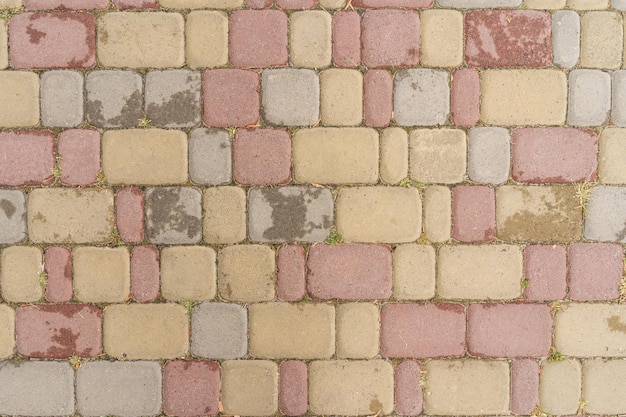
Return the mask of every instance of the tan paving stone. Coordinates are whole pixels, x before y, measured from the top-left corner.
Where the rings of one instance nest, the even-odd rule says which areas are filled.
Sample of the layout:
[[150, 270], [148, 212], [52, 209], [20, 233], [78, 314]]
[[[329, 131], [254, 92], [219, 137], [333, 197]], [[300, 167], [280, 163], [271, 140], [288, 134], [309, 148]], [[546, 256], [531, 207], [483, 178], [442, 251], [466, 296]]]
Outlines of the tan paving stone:
[[40, 282], [39, 273], [43, 270], [42, 255], [41, 250], [35, 247], [17, 246], [3, 248], [0, 260], [0, 287], [2, 295], [4, 301], [11, 302], [35, 302], [41, 299], [43, 292]]
[[243, 0], [160, 0], [159, 2], [162, 7], [176, 9], [195, 9], [206, 8], [229, 9], [240, 8], [243, 4]]
[[599, 143], [598, 170], [598, 175], [601, 182], [607, 184], [626, 184], [626, 164], [623, 163], [626, 161], [626, 129], [612, 128], [608, 128], [603, 131], [600, 136]]
[[371, 358], [379, 354], [380, 326], [380, 320], [378, 307], [374, 304], [368, 303], [348, 303], [337, 306], [337, 356], [341, 358], [359, 359], [362, 358]]
[[203, 237], [205, 242], [217, 244], [238, 243], [246, 238], [246, 195], [242, 188], [234, 187], [215, 187], [204, 190], [203, 201], [204, 216], [203, 223]]
[[524, 0], [524, 6], [529, 9], [545, 9], [549, 10], [560, 9], [564, 8], [566, 4], [566, 0]]
[[0, 71], [0, 128], [19, 127], [34, 126], [38, 124], [40, 115], [39, 104], [39, 79], [36, 73], [21, 71]]
[[114, 248], [90, 247], [79, 247], [73, 251], [73, 269], [74, 295], [78, 301], [98, 303], [105, 302], [124, 302], [130, 293], [130, 261], [128, 249], [124, 247]]
[[421, 13], [421, 65], [435, 67], [453, 67], [460, 66], [463, 62], [464, 33], [463, 32], [463, 14], [455, 10], [434, 9], [432, 10], [426, 10]]
[[428, 186], [424, 192], [424, 231], [427, 239], [432, 242], [444, 242], [450, 239], [451, 235], [451, 192], [449, 188], [444, 186]]
[[261, 245], [237, 245], [221, 249], [218, 254], [218, 287], [220, 296], [227, 300], [243, 302], [251, 302], [270, 301], [274, 299], [275, 291], [275, 257], [274, 252], [270, 247]]
[[312, 11], [305, 11], [295, 12], [290, 15], [290, 60], [293, 66], [308, 68], [319, 68], [331, 65], [332, 49], [332, 22], [331, 15], [325, 11], [317, 10]]
[[161, 294], [165, 299], [174, 301], [187, 300], [199, 301], [213, 299], [216, 294], [216, 254], [214, 248], [202, 246], [175, 246], [164, 248], [161, 252]]
[[0, 69], [5, 69], [8, 65], [8, 35], [7, 20], [3, 19], [0, 19]]
[[581, 367], [579, 362], [574, 359], [565, 359], [567, 360], [551, 362], [546, 360], [542, 362], [541, 366], [539, 384], [539, 406], [543, 412], [553, 415], [577, 414], [580, 399], [581, 389]]
[[466, 165], [467, 143], [465, 131], [457, 129], [421, 129], [410, 131], [410, 165], [409, 169], [411, 178], [424, 183], [442, 183], [447, 184], [463, 182], [466, 172]]
[[608, 8], [609, 4], [609, 0], [567, 0], [567, 7], [576, 10], [591, 10], [604, 9]]
[[14, 353], [15, 343], [15, 311], [10, 307], [6, 305], [0, 305], [0, 357], [2, 359], [11, 357]]
[[363, 77], [360, 71], [355, 70], [334, 68], [323, 71], [320, 75], [321, 89], [320, 97], [321, 113], [321, 124], [329, 126], [355, 126], [361, 124], [363, 117]]
[[22, 5], [22, 0], [0, 0], [0, 7], [18, 7]]
[[408, 134], [404, 129], [397, 127], [392, 127], [382, 130], [380, 137], [380, 176], [382, 180], [389, 184], [396, 184], [408, 176]]
[[186, 26], [186, 55], [187, 63], [191, 69], [202, 68], [211, 68], [223, 66], [228, 63], [228, 18], [223, 12], [215, 11], [193, 11], [187, 15]]
[[319, 3], [323, 8], [328, 9], [339, 9], [345, 7], [346, 1], [347, 0], [320, 0]]
[[407, 244], [403, 245], [399, 245], [395, 248], [393, 256], [393, 294], [396, 299], [403, 300], [425, 300], [433, 298], [435, 294], [436, 270], [436, 253], [434, 247], [428, 245]]
[[626, 390], [626, 363], [623, 359], [617, 360], [592, 359], [584, 362], [582, 373], [583, 377], [582, 388], [582, 397], [586, 403], [585, 410], [588, 413], [601, 414], [618, 414], [623, 413], [626, 409], [626, 398], [623, 394]]
[[583, 67], [603, 69], [616, 69], [622, 67], [622, 57], [624, 52], [623, 37], [624, 26], [621, 14], [607, 11], [594, 11], [584, 14], [581, 18], [581, 48], [580, 65]]
[[267, 416], [272, 415], [278, 411], [278, 367], [274, 362], [261, 360], [233, 360], [223, 362], [221, 374], [221, 399], [225, 414], [249, 416]]

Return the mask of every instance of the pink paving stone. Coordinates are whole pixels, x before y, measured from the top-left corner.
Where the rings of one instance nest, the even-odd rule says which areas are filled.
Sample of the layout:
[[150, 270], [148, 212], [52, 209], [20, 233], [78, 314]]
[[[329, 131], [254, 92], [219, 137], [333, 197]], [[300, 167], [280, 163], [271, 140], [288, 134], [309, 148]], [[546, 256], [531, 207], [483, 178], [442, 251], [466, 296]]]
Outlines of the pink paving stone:
[[298, 416], [306, 413], [308, 406], [308, 395], [307, 366], [305, 362], [294, 360], [289, 360], [281, 363], [279, 372], [280, 376], [279, 381], [279, 408], [286, 416]]
[[420, 385], [421, 375], [421, 368], [418, 362], [410, 360], [399, 363], [395, 368], [395, 412], [400, 415], [411, 416], [419, 415], [422, 411], [423, 395]]
[[390, 246], [367, 244], [344, 244], [336, 246], [323, 244], [318, 244], [310, 247], [307, 260], [307, 292], [311, 298], [324, 300], [337, 299], [348, 300], [371, 299], [388, 299], [392, 293], [392, 258]]
[[434, 0], [353, 0], [352, 4], [354, 7], [369, 8], [424, 8], [431, 7]]
[[469, 305], [467, 313], [467, 343], [468, 351], [471, 355], [479, 357], [536, 357], [547, 356], [551, 345], [552, 319], [550, 308], [547, 304], [535, 304], [513, 303], [505, 304], [483, 303]]
[[48, 185], [54, 182], [52, 171], [55, 164], [54, 145], [54, 135], [48, 131], [21, 130], [0, 132], [0, 186]]
[[116, 226], [121, 239], [127, 244], [134, 243], [138, 243], [142, 241], [144, 236], [144, 197], [142, 192], [139, 188], [133, 187], [126, 187], [118, 191], [115, 198], [116, 220]]
[[130, 262], [131, 282], [131, 293], [133, 298], [139, 302], [149, 302], [153, 301], [158, 297], [159, 291], [160, 272], [159, 263], [159, 254], [158, 249], [154, 246], [146, 245], [144, 246], [138, 246], [133, 248]]
[[96, 306], [81, 304], [40, 304], [18, 307], [16, 314], [16, 344], [18, 353], [24, 357], [66, 359], [73, 354], [83, 357], [95, 357], [102, 353], [101, 312]]
[[72, 279], [72, 258], [70, 249], [62, 247], [50, 247], [46, 249], [44, 257], [44, 270], [47, 275], [47, 281], [45, 293], [45, 298], [49, 301], [55, 303], [62, 303], [70, 301], [73, 292]]
[[316, 7], [318, 3], [318, 0], [276, 0], [276, 5], [282, 9], [300, 10], [311, 9]]
[[61, 158], [60, 162], [61, 174], [60, 181], [66, 184], [79, 186], [92, 184], [96, 182], [97, 178], [97, 174], [100, 170], [100, 134], [94, 130], [72, 129], [60, 133], [58, 137], [58, 153]]
[[539, 366], [536, 360], [530, 359], [518, 359], [511, 362], [511, 388], [510, 411], [519, 415], [530, 415], [539, 403]]
[[361, 45], [360, 40], [361, 34], [360, 21], [360, 17], [358, 13], [354, 11], [340, 11], [334, 14], [332, 22], [332, 30], [333, 48], [332, 52], [334, 64], [339, 67], [355, 67], [359, 65], [361, 58]]
[[454, 303], [432, 303], [420, 304], [398, 303], [396, 304], [388, 304], [383, 307], [381, 315], [381, 355], [385, 357], [430, 358], [459, 356], [463, 355], [465, 346], [465, 313], [463, 305]]
[[168, 415], [173, 415], [181, 417], [190, 417], [212, 415], [218, 414], [219, 410], [220, 382], [220, 368], [219, 363], [211, 361], [201, 360], [186, 361], [182, 360], [175, 360], [166, 362], [163, 368], [163, 411]]
[[36, 10], [46, 10], [57, 9], [66, 10], [73, 9], [77, 10], [84, 9], [86, 10], [91, 9], [103, 9], [107, 8], [109, 4], [109, 0], [25, 0], [23, 1], [25, 9]]
[[253, 9], [262, 9], [271, 7], [273, 3], [273, 0], [246, 0], [246, 4], [248, 8]]
[[452, 120], [455, 125], [467, 127], [475, 125], [479, 121], [480, 113], [480, 82], [478, 70], [467, 68], [455, 70], [452, 77], [451, 98], [451, 110]]
[[420, 29], [420, 21], [417, 12], [400, 10], [367, 10], [363, 15], [361, 26], [362, 30], [362, 61], [369, 68], [386, 67], [403, 67], [414, 66], [419, 63]]
[[569, 298], [576, 301], [614, 300], [620, 297], [619, 287], [624, 270], [624, 251], [621, 245], [606, 243], [572, 243], [568, 249], [568, 264]]
[[544, 183], [561, 183], [578, 182], [586, 180], [591, 181], [596, 180], [597, 158], [598, 146], [596, 133], [590, 130], [558, 127], [546, 128], [521, 128], [513, 131], [511, 143], [512, 163], [512, 178], [519, 182]]
[[393, 103], [392, 99], [393, 89], [393, 80], [391, 74], [385, 70], [368, 70], [364, 77], [364, 120], [366, 125], [372, 127], [384, 127], [388, 125], [392, 117], [392, 109]]
[[467, 64], [471, 66], [486, 67], [513, 67], [517, 66], [532, 67], [542, 67], [550, 65], [551, 59], [551, 21], [550, 14], [544, 11], [534, 10], [480, 10], [467, 12], [465, 16], [465, 33], [466, 37], [465, 58]]
[[243, 68], [263, 68], [273, 66], [286, 66], [288, 58], [288, 18], [284, 12], [277, 10], [237, 10], [230, 15], [229, 36], [229, 52], [230, 62], [233, 66]]
[[495, 232], [495, 194], [492, 188], [485, 186], [458, 186], [453, 189], [452, 196], [452, 237], [457, 240], [463, 242], [486, 242], [494, 239]]
[[53, 13], [24, 13], [13, 16], [9, 25], [10, 59], [12, 67], [28, 69], [45, 68], [90, 68], [96, 64], [95, 43], [95, 17], [88, 13], [60, 12]]
[[259, 185], [282, 184], [289, 182], [291, 174], [291, 141], [289, 133], [285, 130], [269, 129], [239, 129], [236, 134], [233, 145], [233, 172], [235, 181], [240, 184], [247, 185]]
[[218, 69], [205, 71], [203, 78], [204, 121], [208, 126], [225, 127], [231, 126], [242, 127], [249, 125], [255, 125], [259, 119], [259, 83], [258, 74], [252, 71], [236, 69]]
[[304, 250], [301, 245], [293, 244], [291, 245], [282, 245], [277, 251], [277, 279], [276, 286], [277, 298], [282, 301], [296, 301], [301, 300], [305, 293], [306, 279], [305, 265], [306, 263]]
[[113, 5], [119, 9], [134, 9], [155, 8], [159, 7], [156, 0], [113, 0]]
[[560, 300], [565, 297], [566, 289], [566, 276], [567, 272], [565, 247], [560, 245], [528, 245], [524, 250], [524, 277], [529, 281], [529, 285], [525, 288], [524, 293], [525, 297], [530, 300], [543, 301]]

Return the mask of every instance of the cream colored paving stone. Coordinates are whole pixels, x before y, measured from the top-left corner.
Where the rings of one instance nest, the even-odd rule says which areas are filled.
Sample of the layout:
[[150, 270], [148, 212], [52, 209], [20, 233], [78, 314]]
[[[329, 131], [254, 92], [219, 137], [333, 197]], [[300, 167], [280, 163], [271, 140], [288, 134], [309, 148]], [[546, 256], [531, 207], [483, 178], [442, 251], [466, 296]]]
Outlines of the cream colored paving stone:
[[523, 276], [522, 266], [523, 264], [521, 247], [510, 245], [445, 245], [440, 248], [437, 261], [438, 270], [437, 279], [437, 290], [440, 297], [446, 299], [506, 300], [518, 298], [521, 294], [521, 280]]
[[22, 71], [0, 71], [0, 128], [7, 128], [36, 126], [39, 122], [40, 115], [39, 102], [39, 79], [37, 73]]
[[392, 187], [378, 186], [380, 187], [354, 187], [341, 189], [336, 202], [336, 222], [338, 231], [346, 241], [353, 242], [398, 243], [415, 241], [421, 235], [421, 202], [418, 190], [414, 188]]
[[213, 299], [216, 294], [216, 254], [214, 248], [202, 246], [173, 246], [162, 249], [160, 258], [161, 264], [160, 274], [161, 278], [161, 295], [167, 300], [175, 301], [186, 300], [201, 301]]
[[0, 288], [3, 300], [7, 302], [35, 302], [40, 300], [43, 294], [43, 290], [40, 284], [40, 274], [43, 265], [42, 252], [39, 248], [22, 246], [12, 246], [3, 249], [0, 259]]
[[353, 416], [366, 415], [383, 415], [391, 413], [394, 403], [394, 390], [393, 367], [389, 361], [376, 360], [358, 361], [337, 360], [329, 361], [314, 361], [309, 366], [309, 411], [315, 415], [328, 415], [326, 414]]
[[574, 359], [564, 359], [566, 360], [551, 362], [546, 360], [542, 361], [539, 379], [539, 406], [543, 412], [553, 415], [577, 414], [580, 405], [581, 383], [581, 367], [579, 362]]
[[0, 358], [4, 359], [10, 357], [14, 354], [15, 342], [15, 311], [7, 305], [3, 304], [0, 307]]
[[130, 129], [126, 130], [109, 130], [104, 133], [102, 141], [102, 167], [108, 183], [113, 185], [122, 184], [143, 184], [147, 185], [178, 184], [186, 182], [188, 177], [188, 149], [187, 137], [184, 132], [176, 130], [152, 129]]
[[183, 306], [172, 303], [159, 303], [155, 304], [128, 304], [110, 305], [103, 310], [103, 338], [104, 350], [109, 356], [120, 359], [124, 358], [132, 360], [137, 359], [145, 359], [149, 360], [179, 358], [185, 356], [189, 349], [189, 317], [186, 310]]
[[449, 188], [444, 186], [428, 186], [424, 192], [424, 233], [429, 241], [438, 243], [448, 241], [451, 236], [451, 192]]
[[560, 125], [565, 123], [567, 106], [567, 81], [565, 73], [558, 70], [547, 69], [497, 70], [482, 71], [481, 78], [481, 119], [484, 123], [494, 125]]
[[329, 10], [344, 8], [346, 4], [346, 0], [320, 0], [319, 3], [324, 9], [331, 9]]
[[375, 304], [369, 303], [347, 303], [337, 306], [337, 355], [339, 358], [354, 359], [360, 359], [371, 358], [379, 354], [380, 326], [380, 317], [378, 308]]
[[380, 176], [382, 180], [389, 184], [396, 184], [408, 176], [408, 134], [404, 129], [397, 127], [390, 127], [383, 130], [380, 135]]
[[599, 143], [598, 172], [599, 179], [602, 183], [609, 184], [626, 184], [626, 164], [623, 162], [626, 161], [626, 129], [614, 128], [608, 128], [603, 131], [600, 136]]
[[594, 10], [607, 9], [609, 6], [609, 0], [567, 0], [567, 8], [578, 10]]
[[236, 187], [213, 187], [205, 189], [203, 197], [203, 207], [204, 211], [203, 226], [203, 233], [204, 241], [213, 244], [224, 244], [240, 242], [246, 238], [246, 195], [243, 189]]
[[584, 361], [582, 373], [583, 377], [582, 390], [582, 398], [586, 403], [585, 410], [587, 413], [602, 414], [620, 414], [626, 412], [626, 398], [623, 394], [626, 390], [626, 361], [622, 359], [613, 360], [595, 359]]
[[124, 247], [115, 248], [97, 247], [78, 247], [73, 252], [73, 274], [74, 296], [78, 301], [95, 303], [108, 302], [124, 302], [130, 293], [130, 261], [128, 249]]
[[7, 19], [0, 19], [0, 69], [5, 69], [8, 65], [8, 36]]
[[438, 183], [449, 184], [462, 182], [466, 174], [467, 143], [466, 134], [462, 129], [418, 129], [410, 132], [410, 178], [425, 183]]
[[218, 287], [220, 296], [228, 301], [249, 302], [270, 301], [274, 299], [275, 291], [275, 254], [271, 247], [260, 245], [236, 245], [223, 248], [218, 252]]
[[540, 9], [551, 10], [560, 9], [564, 8], [566, 4], [566, 0], [524, 0], [524, 6], [529, 9]]
[[321, 86], [320, 102], [321, 110], [321, 124], [329, 126], [355, 126], [361, 124], [363, 117], [363, 76], [358, 70], [332, 68], [321, 72], [320, 78]]
[[393, 294], [396, 299], [403, 300], [426, 300], [435, 297], [436, 270], [436, 253], [434, 247], [430, 245], [408, 244], [396, 246], [393, 255]]
[[622, 56], [624, 52], [624, 47], [623, 36], [624, 26], [621, 14], [615, 12], [605, 11], [593, 11], [584, 14], [581, 18], [581, 49], [580, 64], [582, 67], [603, 69], [616, 69], [622, 67]]
[[297, 67], [312, 68], [328, 67], [331, 63], [332, 53], [332, 22], [331, 15], [325, 11], [317, 10], [293, 12], [290, 16], [290, 60], [293, 66]]
[[228, 63], [228, 18], [225, 13], [217, 11], [193, 11], [187, 15], [186, 24], [186, 57], [189, 67], [193, 69], [200, 68], [211, 68], [223, 66]]
[[434, 67], [453, 67], [460, 66], [463, 62], [463, 48], [464, 42], [463, 19], [463, 15], [460, 11], [439, 9], [432, 9], [421, 12], [421, 64], [425, 66]]
[[267, 416], [275, 414], [278, 410], [278, 368], [275, 362], [260, 360], [230, 360], [223, 362], [221, 373], [221, 399], [224, 414], [247, 416]]
[[316, 359], [329, 358], [335, 354], [335, 311], [332, 305], [317, 303], [294, 304], [286, 303], [264, 303], [262, 304], [252, 304], [249, 308], [249, 350], [251, 355], [258, 358], [280, 359], [284, 358], [305, 359]]
[[200, 9], [205, 8], [228, 9], [234, 9], [243, 6], [243, 0], [159, 0], [161, 7], [175, 9]]

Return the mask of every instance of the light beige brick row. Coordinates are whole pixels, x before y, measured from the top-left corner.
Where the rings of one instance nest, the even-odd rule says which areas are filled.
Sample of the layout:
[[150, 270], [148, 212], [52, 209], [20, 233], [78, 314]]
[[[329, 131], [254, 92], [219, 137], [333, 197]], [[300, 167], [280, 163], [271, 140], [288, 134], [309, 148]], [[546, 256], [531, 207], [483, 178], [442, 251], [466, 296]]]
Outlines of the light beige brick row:
[[211, 68], [225, 66], [228, 62], [228, 17], [225, 13], [217, 11], [193, 11], [187, 15], [186, 22], [186, 55], [187, 63], [191, 69], [202, 68]]
[[128, 249], [124, 247], [115, 248], [97, 247], [77, 247], [73, 253], [73, 275], [74, 295], [76, 299], [85, 302], [99, 303], [106, 302], [124, 302], [130, 294], [130, 259]]
[[9, 302], [35, 302], [40, 300], [43, 294], [43, 290], [40, 284], [40, 274], [43, 270], [42, 252], [39, 248], [23, 246], [13, 246], [3, 249], [0, 258], [0, 288], [3, 300]]
[[203, 246], [174, 246], [164, 248], [161, 252], [161, 272], [161, 294], [166, 300], [177, 301], [185, 300], [200, 301], [213, 299], [216, 294], [216, 254], [214, 248]]

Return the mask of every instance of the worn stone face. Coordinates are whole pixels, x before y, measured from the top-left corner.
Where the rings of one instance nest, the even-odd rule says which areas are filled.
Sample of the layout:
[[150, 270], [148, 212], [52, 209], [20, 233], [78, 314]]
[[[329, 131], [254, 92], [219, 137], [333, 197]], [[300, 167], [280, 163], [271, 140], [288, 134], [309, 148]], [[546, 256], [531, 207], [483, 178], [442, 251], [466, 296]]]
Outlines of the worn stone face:
[[41, 116], [43, 124], [47, 126], [60, 127], [71, 127], [79, 125], [83, 119], [83, 76], [80, 72], [74, 71], [58, 70], [60, 71], [48, 71], [42, 74], [41, 79]]
[[420, 68], [403, 70], [396, 73], [394, 80], [394, 92], [393, 101], [394, 119], [400, 126], [430, 126], [446, 124], [450, 111], [450, 101], [449, 74], [445, 71]]
[[40, 115], [39, 102], [39, 78], [37, 74], [31, 72], [21, 71], [0, 71], [0, 83], [3, 87], [0, 91], [0, 127], [17, 127], [34, 126], [38, 124]]
[[227, 300], [242, 302], [249, 302], [272, 301], [275, 295], [275, 277], [276, 273], [275, 260], [275, 253], [270, 247], [261, 245], [232, 245], [219, 250], [217, 262], [218, 266], [218, 287], [220, 296]]
[[591, 240], [626, 243], [626, 187], [602, 186], [598, 186], [591, 191], [591, 196], [588, 205], [588, 212], [585, 223], [584, 237]]
[[18, 190], [0, 190], [0, 244], [14, 244], [26, 239], [26, 207], [25, 196], [23, 192]]
[[73, 271], [75, 298], [81, 301], [94, 303], [103, 302], [123, 302], [128, 297], [130, 290], [130, 267], [128, 250], [123, 247], [116, 248], [96, 247], [80, 247], [75, 249], [73, 257]]
[[158, 244], [174, 244], [197, 243], [201, 240], [202, 230], [201, 192], [195, 189], [187, 187], [156, 187], [147, 189], [146, 196], [146, 236], [151, 243]]
[[154, 126], [176, 128], [194, 126], [200, 122], [200, 95], [201, 79], [199, 73], [185, 70], [173, 70], [169, 71], [151, 71], [146, 75], [145, 98], [145, 104], [146, 116]]
[[262, 416], [272, 415], [278, 411], [278, 367], [274, 362], [268, 361], [227, 361], [222, 364], [221, 396], [223, 404], [224, 413], [233, 415]]
[[194, 308], [191, 320], [191, 339], [190, 350], [192, 354], [202, 357], [217, 359], [234, 359], [244, 356], [247, 352], [247, 310], [240, 305], [227, 303], [212, 303], [206, 302], [198, 305]]
[[86, 110], [87, 121], [94, 126], [109, 128], [129, 127], [136, 127], [143, 114], [142, 80], [139, 74], [128, 71], [116, 71], [105, 70], [90, 72], [86, 78], [87, 105]]

